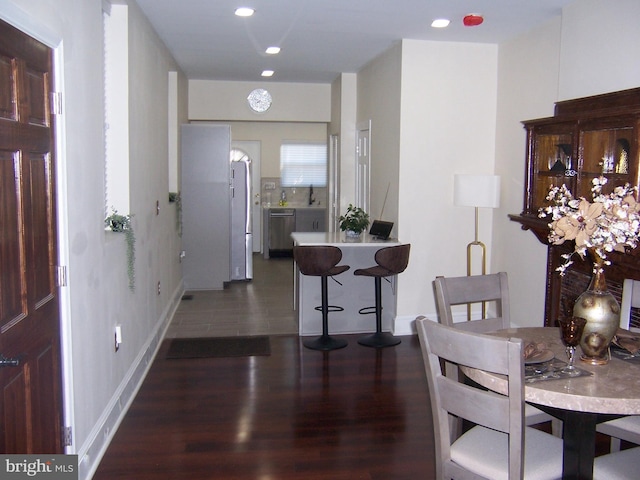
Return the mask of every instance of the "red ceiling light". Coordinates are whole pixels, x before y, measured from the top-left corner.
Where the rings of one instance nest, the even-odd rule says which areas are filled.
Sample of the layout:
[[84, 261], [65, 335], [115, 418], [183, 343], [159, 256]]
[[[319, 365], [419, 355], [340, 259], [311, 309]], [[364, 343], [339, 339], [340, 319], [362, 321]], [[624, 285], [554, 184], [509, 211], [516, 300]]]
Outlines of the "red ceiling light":
[[476, 14], [468, 14], [470, 15], [466, 15], [463, 19], [463, 24], [466, 26], [477, 26], [483, 23], [484, 19], [483, 19], [482, 15]]

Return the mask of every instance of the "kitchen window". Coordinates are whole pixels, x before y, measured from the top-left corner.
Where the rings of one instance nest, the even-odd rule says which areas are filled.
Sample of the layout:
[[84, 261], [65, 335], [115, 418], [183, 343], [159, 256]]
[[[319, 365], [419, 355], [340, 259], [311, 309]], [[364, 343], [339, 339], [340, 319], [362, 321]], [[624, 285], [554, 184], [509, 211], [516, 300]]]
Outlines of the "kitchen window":
[[286, 142], [281, 145], [280, 158], [281, 187], [303, 187], [307, 186], [322, 187], [326, 187], [327, 177], [327, 148], [326, 143], [302, 142]]

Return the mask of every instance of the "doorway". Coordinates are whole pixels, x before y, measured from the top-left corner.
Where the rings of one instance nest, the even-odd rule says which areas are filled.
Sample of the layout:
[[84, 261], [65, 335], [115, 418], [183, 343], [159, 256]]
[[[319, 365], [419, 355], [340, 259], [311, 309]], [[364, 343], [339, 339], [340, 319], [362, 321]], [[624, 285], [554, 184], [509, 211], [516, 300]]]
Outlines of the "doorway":
[[231, 149], [238, 149], [244, 151], [249, 157], [252, 167], [251, 187], [252, 191], [252, 221], [253, 243], [252, 251], [260, 254], [262, 245], [262, 229], [261, 184], [261, 170], [260, 163], [261, 141], [231, 141]]
[[356, 148], [357, 148], [356, 157], [356, 206], [368, 212], [370, 200], [370, 170], [371, 160], [370, 156], [371, 136], [371, 122], [370, 120], [357, 125]]

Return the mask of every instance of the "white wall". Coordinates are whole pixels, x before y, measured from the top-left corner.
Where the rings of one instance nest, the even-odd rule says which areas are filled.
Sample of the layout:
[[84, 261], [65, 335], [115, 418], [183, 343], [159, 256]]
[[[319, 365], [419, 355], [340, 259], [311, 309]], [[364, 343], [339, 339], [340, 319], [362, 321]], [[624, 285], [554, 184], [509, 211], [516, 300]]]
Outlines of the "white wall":
[[356, 151], [357, 85], [357, 75], [352, 73], [343, 73], [332, 83], [332, 103], [331, 110], [332, 118], [329, 133], [338, 135], [340, 140], [339, 151], [339, 185], [338, 190], [339, 198], [338, 213], [345, 213], [349, 203], [353, 203], [355, 196], [355, 188], [356, 178], [355, 173]]
[[[382, 205], [389, 180], [391, 187], [385, 208], [385, 218], [397, 222], [397, 234], [401, 241], [412, 244], [409, 267], [398, 279], [398, 316], [395, 333], [406, 334], [411, 332], [411, 322], [417, 314], [426, 314], [436, 319], [432, 282], [436, 275], [466, 275], [466, 244], [474, 239], [474, 209], [453, 207], [453, 174], [458, 173], [493, 173], [497, 80], [497, 46], [404, 40], [373, 61], [358, 73], [358, 121], [372, 120], [371, 148], [372, 170], [371, 213], [376, 215]], [[491, 244], [491, 215], [488, 211], [482, 218], [483, 240]]]
[[523, 231], [520, 224], [509, 220], [508, 214], [519, 214], [523, 208], [526, 136], [521, 120], [553, 116], [554, 103], [557, 99], [561, 25], [560, 17], [506, 44], [500, 46], [499, 63], [497, 131], [496, 142], [496, 173], [502, 177], [502, 199], [500, 208], [494, 212], [494, 230], [492, 248], [492, 271], [506, 271], [509, 276], [512, 324], [533, 326], [541, 325], [544, 318], [544, 301], [546, 277], [546, 248], [531, 233]]
[[[133, 2], [129, 10], [130, 110], [130, 174], [131, 208], [136, 239], [136, 291], [128, 290], [124, 236], [104, 231], [104, 183], [102, 2], [81, 0], [4, 0], [0, 5], [0, 17], [34, 35], [59, 39], [54, 45], [64, 60], [57, 74], [63, 95], [62, 138], [59, 157], [60, 240], [61, 260], [68, 265], [68, 287], [62, 289], [64, 344], [67, 361], [65, 372], [67, 385], [67, 425], [73, 426], [73, 444], [68, 452], [80, 454], [80, 479], [88, 476], [114, 431], [122, 411], [133, 396], [181, 294], [181, 272], [178, 260], [180, 241], [176, 228], [175, 206], [168, 204], [168, 71], [179, 69]], [[186, 100], [185, 77], [179, 73], [179, 111], [184, 116]], [[118, 352], [114, 352], [114, 326], [122, 324], [123, 342]], [[156, 216], [156, 200], [160, 205], [160, 213]], [[161, 295], [157, 294], [157, 282], [161, 283]]]
[[[329, 122], [331, 118], [331, 86], [327, 84], [306, 84], [263, 82], [237, 82], [202, 80], [189, 80], [189, 120], [260, 121], [305, 122]], [[273, 100], [271, 107], [265, 113], [255, 113], [248, 106], [247, 97], [254, 88], [263, 88], [269, 91]]]
[[[384, 210], [384, 220], [397, 223], [398, 213], [398, 177], [400, 157], [401, 100], [402, 42], [398, 43], [369, 63], [358, 73], [357, 82], [358, 101], [357, 106], [357, 125], [371, 120], [370, 133], [370, 205], [368, 213], [372, 219], [379, 218], [388, 185], [391, 185]], [[355, 198], [349, 198], [347, 203], [355, 203]], [[398, 227], [394, 227], [394, 234], [398, 232]]]
[[203, 122], [207, 123], [223, 123], [231, 126], [232, 141], [259, 141], [261, 145], [260, 149], [261, 161], [260, 177], [280, 177], [280, 148], [283, 141], [292, 140], [327, 142], [327, 123], [297, 122], [232, 122]]
[[553, 115], [553, 103], [560, 100], [602, 93], [640, 86], [639, 56], [640, 32], [636, 21], [640, 14], [640, 3], [634, 0], [582, 0], [571, 4], [564, 9], [562, 17], [500, 46], [498, 127], [496, 141], [496, 172], [503, 176], [503, 202], [495, 217], [492, 251], [492, 271], [506, 270], [509, 274], [513, 324], [528, 326], [540, 325], [544, 316], [544, 299], [546, 264], [546, 248], [529, 232], [522, 231], [519, 224], [509, 221], [505, 215], [522, 211], [525, 158], [525, 134], [519, 121]]
[[[408, 318], [421, 313], [437, 319], [432, 282], [437, 275], [457, 276], [466, 274], [466, 244], [474, 239], [474, 209], [453, 206], [453, 176], [457, 173], [493, 173], [497, 79], [497, 49], [496, 45], [410, 41], [404, 40], [402, 55], [402, 103], [399, 174], [398, 235], [401, 240], [412, 244], [409, 268], [399, 277], [398, 298], [398, 316]], [[490, 211], [481, 211], [480, 239], [491, 246]], [[400, 331], [408, 333], [406, 326]]]
[[640, 27], [638, 21], [640, 17], [640, 2], [636, 0], [579, 0], [569, 5], [563, 10], [558, 101], [636, 87], [640, 86]]

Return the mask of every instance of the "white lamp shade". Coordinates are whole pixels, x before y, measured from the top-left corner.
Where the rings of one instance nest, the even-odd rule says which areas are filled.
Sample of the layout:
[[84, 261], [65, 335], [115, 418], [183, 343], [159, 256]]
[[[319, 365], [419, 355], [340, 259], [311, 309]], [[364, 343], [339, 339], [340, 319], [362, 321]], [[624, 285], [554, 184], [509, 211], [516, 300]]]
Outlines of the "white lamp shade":
[[500, 177], [496, 175], [484, 175], [456, 174], [454, 177], [454, 205], [459, 206], [484, 207], [487, 208], [498, 208], [500, 201]]

